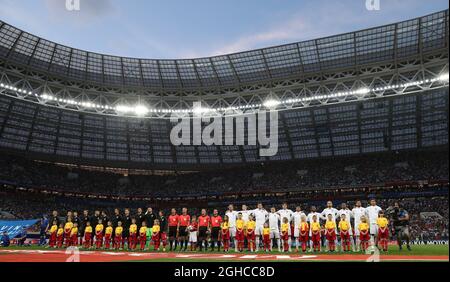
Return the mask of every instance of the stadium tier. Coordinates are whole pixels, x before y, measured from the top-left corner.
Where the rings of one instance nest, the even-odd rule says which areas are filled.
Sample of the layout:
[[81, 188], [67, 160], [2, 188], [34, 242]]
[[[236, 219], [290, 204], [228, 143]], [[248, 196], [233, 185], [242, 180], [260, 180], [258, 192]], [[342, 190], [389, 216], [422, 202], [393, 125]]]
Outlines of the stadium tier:
[[[191, 170], [240, 164], [349, 155], [429, 147], [448, 144], [448, 9], [441, 12], [407, 21], [331, 37], [218, 57], [187, 60], [154, 60], [123, 58], [91, 53], [63, 46], [32, 35], [0, 21], [0, 147], [33, 155], [38, 159], [88, 165], [142, 169]], [[170, 133], [174, 126], [169, 117], [174, 114], [192, 116], [199, 112], [205, 117], [229, 116], [264, 110], [268, 108], [278, 111], [278, 154], [269, 157], [261, 156], [259, 146], [235, 144], [231, 146], [174, 146], [170, 141]], [[202, 102], [200, 111], [193, 106], [193, 102]]]

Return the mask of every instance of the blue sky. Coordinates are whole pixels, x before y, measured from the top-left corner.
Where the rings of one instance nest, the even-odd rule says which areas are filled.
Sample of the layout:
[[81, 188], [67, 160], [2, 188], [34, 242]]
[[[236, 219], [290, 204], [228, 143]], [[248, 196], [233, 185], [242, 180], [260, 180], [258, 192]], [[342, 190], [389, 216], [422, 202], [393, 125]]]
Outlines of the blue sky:
[[412, 18], [448, 8], [448, 0], [381, 0], [381, 11], [367, 11], [366, 0], [184, 0], [81, 0], [81, 10], [69, 12], [65, 8], [65, 0], [0, 0], [0, 19], [34, 34], [59, 43], [95, 52], [126, 56], [148, 58], [193, 58], [235, 52], [310, 39], [352, 31]]

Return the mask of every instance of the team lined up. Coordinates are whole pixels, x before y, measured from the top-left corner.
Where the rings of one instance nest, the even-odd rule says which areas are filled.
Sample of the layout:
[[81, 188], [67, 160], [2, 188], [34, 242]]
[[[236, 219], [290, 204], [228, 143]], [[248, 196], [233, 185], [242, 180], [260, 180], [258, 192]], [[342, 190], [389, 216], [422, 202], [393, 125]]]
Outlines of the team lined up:
[[343, 203], [340, 210], [335, 209], [331, 201], [327, 203], [327, 207], [320, 213], [312, 206], [309, 214], [305, 214], [299, 206], [295, 211], [289, 210], [286, 203], [277, 211], [273, 206], [269, 212], [264, 209], [262, 204], [258, 204], [256, 209], [250, 210], [244, 204], [241, 211], [234, 211], [234, 205], [230, 205], [222, 218], [216, 208], [210, 216], [204, 208], [198, 217], [189, 215], [187, 208], [183, 208], [180, 214], [173, 208], [167, 218], [161, 210], [157, 216], [150, 207], [145, 213], [139, 208], [135, 216], [132, 216], [127, 208], [122, 216], [117, 208], [112, 218], [108, 218], [105, 212], [95, 211], [94, 217], [89, 216], [89, 211], [84, 211], [80, 218], [76, 212], [68, 212], [66, 219], [62, 223], [54, 210], [47, 229], [49, 236], [49, 248], [59, 248], [73, 246], [81, 246], [88, 249], [145, 250], [168, 251], [187, 251], [189, 246], [191, 251], [215, 250], [228, 252], [232, 247], [237, 252], [243, 252], [245, 247], [251, 252], [258, 252], [262, 247], [265, 252], [272, 251], [276, 244], [278, 251], [290, 252], [294, 246], [297, 251], [320, 251], [323, 245], [327, 246], [328, 251], [336, 251], [338, 244], [343, 252], [366, 250], [371, 241], [387, 252], [389, 236], [389, 222], [374, 199], [367, 208], [361, 207], [361, 202], [357, 201], [355, 207], [351, 210]]

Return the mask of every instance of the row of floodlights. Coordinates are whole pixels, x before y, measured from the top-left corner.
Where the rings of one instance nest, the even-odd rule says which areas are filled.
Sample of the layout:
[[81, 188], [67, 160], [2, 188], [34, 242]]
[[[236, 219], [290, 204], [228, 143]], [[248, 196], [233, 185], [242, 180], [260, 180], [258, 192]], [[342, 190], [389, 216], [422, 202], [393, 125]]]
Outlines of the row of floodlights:
[[81, 102], [71, 99], [65, 99], [56, 97], [45, 93], [41, 95], [36, 93], [1, 83], [0, 87], [9, 90], [28, 95], [33, 95], [46, 101], [52, 101], [68, 105], [79, 106], [88, 109], [96, 109], [108, 111], [114, 111], [118, 114], [133, 114], [139, 116], [145, 116], [151, 113], [174, 113], [187, 114], [191, 113], [196, 114], [201, 114], [213, 112], [229, 112], [239, 110], [257, 109], [263, 107], [270, 109], [274, 109], [281, 105], [286, 105], [298, 103], [307, 103], [313, 101], [317, 101], [329, 99], [338, 98], [355, 95], [363, 96], [371, 93], [415, 86], [437, 82], [438, 81], [445, 82], [449, 81], [449, 73], [445, 73], [435, 78], [400, 84], [395, 84], [371, 89], [366, 87], [351, 91], [338, 92], [325, 95], [321, 95], [312, 97], [294, 98], [281, 101], [274, 99], [269, 99], [261, 104], [253, 104], [241, 106], [214, 108], [195, 107], [191, 109], [152, 109], [143, 104], [139, 104], [131, 106], [127, 105], [108, 106], [92, 102]]

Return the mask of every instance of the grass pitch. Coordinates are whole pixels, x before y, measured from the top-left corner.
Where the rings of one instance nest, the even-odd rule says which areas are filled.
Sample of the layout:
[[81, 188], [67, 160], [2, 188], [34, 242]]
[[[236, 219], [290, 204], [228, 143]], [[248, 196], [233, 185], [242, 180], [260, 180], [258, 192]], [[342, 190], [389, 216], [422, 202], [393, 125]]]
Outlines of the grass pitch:
[[[352, 262], [356, 261], [363, 262], [375, 257], [367, 254], [350, 252], [346, 253], [336, 252], [330, 253], [325, 251], [316, 253], [304, 253], [300, 252], [282, 253], [276, 251], [268, 253], [261, 251], [257, 253], [243, 252], [245, 253], [236, 253], [232, 251], [228, 253], [220, 252], [168, 252], [136, 251], [132, 252], [126, 251], [104, 250], [86, 250], [80, 249], [80, 261], [83, 262], [262, 262]], [[417, 262], [424, 261], [449, 261], [449, 245], [420, 245], [412, 246], [412, 250], [408, 251], [405, 247], [401, 252], [397, 246], [391, 245], [387, 253], [381, 252], [377, 258], [382, 262], [388, 262], [413, 261]], [[0, 262], [65, 262], [71, 254], [67, 254], [65, 249], [51, 249], [35, 246], [30, 247], [18, 247], [0, 248]]]

